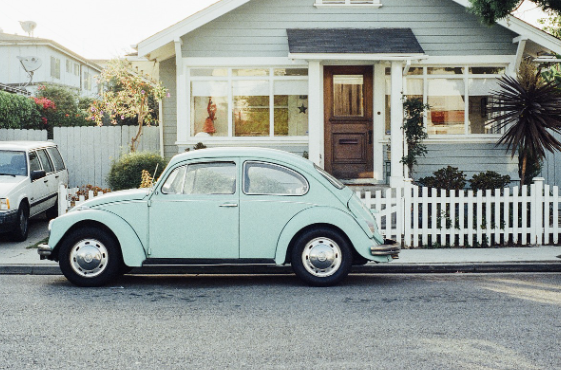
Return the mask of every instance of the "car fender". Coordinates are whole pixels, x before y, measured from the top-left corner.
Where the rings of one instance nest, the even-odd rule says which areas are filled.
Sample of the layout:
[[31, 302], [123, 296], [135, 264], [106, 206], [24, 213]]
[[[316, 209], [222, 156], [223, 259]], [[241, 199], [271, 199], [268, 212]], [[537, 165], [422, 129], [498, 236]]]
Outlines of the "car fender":
[[82, 210], [68, 213], [53, 220], [51, 226], [51, 232], [48, 244], [53, 251], [58, 247], [60, 242], [72, 227], [81, 222], [93, 221], [105, 225], [118, 239], [121, 249], [124, 262], [128, 267], [140, 267], [146, 259], [146, 252], [138, 236], [130, 224], [120, 217], [113, 213], [99, 210]]
[[373, 259], [369, 252], [369, 247], [375, 242], [369, 238], [353, 216], [342, 210], [331, 207], [318, 207], [304, 209], [296, 215], [286, 224], [281, 233], [278, 240], [275, 258], [275, 264], [281, 265], [287, 262], [287, 252], [292, 240], [297, 233], [308, 226], [320, 224], [327, 224], [338, 228], [343, 231], [351, 242], [354, 249], [363, 257], [369, 259]]

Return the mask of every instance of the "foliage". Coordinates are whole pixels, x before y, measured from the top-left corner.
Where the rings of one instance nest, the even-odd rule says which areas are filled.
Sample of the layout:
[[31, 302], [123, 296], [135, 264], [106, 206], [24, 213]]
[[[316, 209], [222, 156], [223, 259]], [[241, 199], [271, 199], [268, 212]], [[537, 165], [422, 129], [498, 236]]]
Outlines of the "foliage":
[[[52, 127], [65, 127], [84, 126], [91, 125], [91, 121], [87, 121], [87, 115], [86, 110], [80, 108], [79, 104], [80, 99], [85, 99], [79, 97], [78, 93], [65, 87], [47, 84], [38, 87], [36, 94], [37, 96], [36, 103], [44, 106], [41, 110], [42, 119], [46, 129], [51, 132]], [[48, 106], [41, 102], [49, 101], [53, 103], [53, 106]]]
[[0, 91], [0, 128], [13, 129], [24, 129], [41, 128], [42, 122], [40, 113], [34, 101], [25, 96], [13, 94], [2, 91]]
[[499, 189], [503, 188], [509, 185], [511, 181], [510, 175], [500, 175], [499, 173], [492, 171], [488, 171], [486, 172], [482, 172], [478, 174], [474, 174], [470, 181], [470, 185], [471, 189], [476, 190]]
[[[517, 9], [522, 2], [521, 0], [470, 0], [471, 4], [469, 11], [478, 16], [482, 22], [489, 25], [493, 25], [499, 20], [504, 18]], [[530, 0], [545, 11], [557, 14], [561, 12], [561, 0]]]
[[151, 188], [153, 184], [153, 178], [150, 173], [146, 170], [143, 169], [142, 171], [141, 178], [141, 183], [139, 187], [140, 188]]
[[544, 82], [540, 77], [540, 71], [538, 70], [529, 75], [522, 70], [518, 75], [518, 79], [508, 76], [501, 77], [498, 81], [500, 91], [492, 91], [495, 103], [487, 108], [490, 113], [496, 114], [492, 121], [499, 130], [505, 129], [503, 136], [498, 140], [497, 145], [506, 144], [507, 150], [511, 150], [511, 156], [515, 155], [517, 151], [523, 156], [520, 163], [521, 183], [525, 182], [527, 160], [531, 158], [540, 163], [545, 156], [545, 151], [561, 150], [561, 142], [554, 137], [553, 133], [561, 134], [561, 97], [554, 82]]
[[464, 188], [466, 184], [466, 176], [463, 171], [459, 171], [456, 167], [447, 166], [438, 170], [434, 172], [434, 176], [430, 176], [418, 179], [418, 182], [422, 185], [426, 187], [441, 189], [454, 190], [459, 190]]
[[422, 144], [422, 141], [428, 137], [426, 130], [423, 123], [423, 113], [431, 107], [427, 104], [423, 104], [421, 99], [414, 98], [412, 99], [405, 99], [403, 103], [405, 114], [404, 124], [402, 128], [404, 131], [408, 150], [407, 155], [402, 158], [400, 162], [408, 166], [410, 175], [413, 171], [413, 166], [417, 164], [417, 158], [420, 156], [425, 156], [427, 152], [426, 145]]
[[111, 61], [103, 71], [99, 77], [99, 84], [109, 84], [112, 88], [103, 92], [100, 100], [91, 104], [89, 118], [99, 126], [103, 125], [104, 117], [109, 117], [112, 124], [116, 124], [127, 119], [136, 119], [138, 123], [138, 129], [137, 133], [131, 140], [131, 151], [135, 151], [142, 133], [143, 125], [148, 125], [157, 122], [157, 115], [154, 108], [151, 107], [150, 102], [151, 97], [155, 101], [160, 101], [166, 93], [166, 89], [158, 82], [149, 80], [147, 75], [143, 76], [133, 72], [129, 69], [129, 65], [123, 60], [116, 59]]
[[151, 152], [133, 152], [124, 155], [118, 160], [113, 162], [112, 166], [108, 175], [107, 180], [109, 185], [112, 190], [117, 190], [137, 188], [142, 182], [142, 171], [146, 170], [156, 178], [161, 174], [166, 165], [166, 161], [159, 154]]

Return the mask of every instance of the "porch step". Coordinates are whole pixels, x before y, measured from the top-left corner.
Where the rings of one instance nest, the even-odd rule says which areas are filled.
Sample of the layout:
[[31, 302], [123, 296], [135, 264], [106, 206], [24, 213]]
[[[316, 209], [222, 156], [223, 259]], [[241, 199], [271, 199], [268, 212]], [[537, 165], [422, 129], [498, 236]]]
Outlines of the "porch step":
[[345, 183], [346, 186], [350, 188], [353, 192], [360, 192], [361, 196], [365, 196], [365, 192], [369, 191], [373, 194], [377, 191], [381, 190], [382, 191], [383, 191], [391, 187], [387, 184], [353, 184]]

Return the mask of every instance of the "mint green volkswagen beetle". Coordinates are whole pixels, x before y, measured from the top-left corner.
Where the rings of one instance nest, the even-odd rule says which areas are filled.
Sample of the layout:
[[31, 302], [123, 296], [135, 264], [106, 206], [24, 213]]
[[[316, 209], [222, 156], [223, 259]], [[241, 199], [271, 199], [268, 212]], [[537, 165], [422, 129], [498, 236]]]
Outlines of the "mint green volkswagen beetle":
[[152, 189], [139, 189], [111, 193], [88, 201], [52, 221], [48, 245], [41, 245], [38, 251], [42, 259], [58, 261], [63, 274], [73, 283], [80, 286], [100, 286], [134, 267], [158, 265], [290, 264], [296, 275], [311, 285], [326, 286], [337, 284], [348, 275], [352, 265], [373, 261], [381, 263], [396, 259], [401, 247], [385, 240], [378, 232], [374, 216], [353, 193], [336, 179], [304, 158], [277, 150], [250, 148], [217, 148], [193, 151], [175, 156]]

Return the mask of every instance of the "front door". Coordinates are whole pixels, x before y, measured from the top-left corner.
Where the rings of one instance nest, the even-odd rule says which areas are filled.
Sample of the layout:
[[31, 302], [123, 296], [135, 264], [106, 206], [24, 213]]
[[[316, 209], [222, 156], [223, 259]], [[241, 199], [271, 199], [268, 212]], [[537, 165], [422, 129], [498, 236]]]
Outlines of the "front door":
[[326, 66], [324, 71], [325, 141], [325, 169], [336, 177], [344, 179], [373, 178], [373, 142], [372, 134], [373, 126], [372, 103], [373, 79], [372, 66]]

